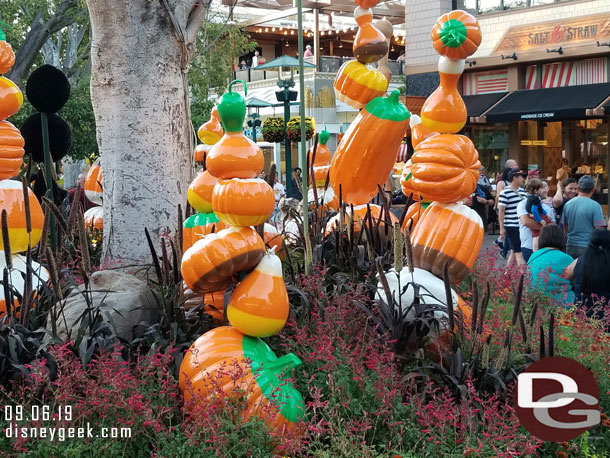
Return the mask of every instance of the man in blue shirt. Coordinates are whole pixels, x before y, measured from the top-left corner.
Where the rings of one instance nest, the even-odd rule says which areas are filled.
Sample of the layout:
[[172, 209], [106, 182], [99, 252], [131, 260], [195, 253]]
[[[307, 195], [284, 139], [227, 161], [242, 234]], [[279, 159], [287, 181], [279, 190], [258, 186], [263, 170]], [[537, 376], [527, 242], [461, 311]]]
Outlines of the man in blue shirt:
[[583, 175], [578, 182], [578, 195], [566, 202], [563, 210], [562, 217], [565, 231], [567, 235], [567, 241], [566, 252], [575, 259], [583, 254], [589, 242], [591, 235], [596, 228], [605, 228], [605, 224], [601, 205], [590, 198], [594, 192], [594, 182], [590, 175]]

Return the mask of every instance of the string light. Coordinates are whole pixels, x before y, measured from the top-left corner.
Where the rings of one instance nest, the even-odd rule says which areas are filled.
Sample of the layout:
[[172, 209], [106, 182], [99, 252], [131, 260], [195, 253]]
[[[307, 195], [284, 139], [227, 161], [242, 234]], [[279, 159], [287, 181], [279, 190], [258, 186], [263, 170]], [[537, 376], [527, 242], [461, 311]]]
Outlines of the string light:
[[286, 31], [284, 31], [284, 35], [287, 35], [289, 33]]
[[272, 29], [272, 32], [275, 32], [276, 30], [276, 29], [274, 26]]

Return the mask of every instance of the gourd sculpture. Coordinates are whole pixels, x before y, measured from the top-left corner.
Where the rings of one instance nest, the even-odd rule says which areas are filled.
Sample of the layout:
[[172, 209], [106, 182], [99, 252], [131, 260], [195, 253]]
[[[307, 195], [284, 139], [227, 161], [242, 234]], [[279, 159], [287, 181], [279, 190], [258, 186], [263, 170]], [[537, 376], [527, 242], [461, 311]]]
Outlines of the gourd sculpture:
[[418, 145], [423, 141], [432, 136], [438, 134], [438, 132], [435, 132], [427, 128], [422, 122], [420, 116], [416, 115], [412, 115], [410, 119], [411, 139], [412, 145], [415, 150], [417, 150]]
[[413, 187], [412, 170], [413, 165], [411, 158], [404, 164], [400, 180], [401, 188], [402, 192], [407, 198], [411, 197], [412, 200], [419, 201], [421, 200], [421, 196], [419, 192]]
[[399, 100], [399, 91], [394, 91], [387, 97], [378, 97], [369, 102], [353, 121], [343, 137], [332, 159], [330, 170], [330, 184], [335, 192], [341, 191], [343, 201], [349, 204], [362, 205], [370, 201], [378, 192], [378, 186], [383, 186], [392, 170], [398, 150], [408, 126], [409, 111]]
[[[31, 232], [28, 232], [26, 221], [26, 211], [22, 183], [17, 181], [9, 180], [2, 180], [0, 183], [0, 210], [6, 210], [7, 214], [8, 232], [11, 251], [14, 254], [26, 251], [29, 246], [34, 247], [41, 238], [44, 221], [44, 215], [39, 202], [32, 190], [28, 188], [29, 206], [31, 226]], [[0, 247], [4, 246], [3, 236], [0, 232]]]
[[[23, 103], [23, 94], [16, 84], [4, 77], [0, 76], [0, 120], [5, 120], [19, 111]], [[15, 63], [15, 55], [10, 44], [6, 40], [4, 32], [0, 28], [0, 75], [8, 73]]]
[[6, 37], [3, 31], [0, 28], [0, 75], [6, 74], [10, 71], [13, 66], [15, 62], [15, 55], [10, 44], [6, 41]]
[[191, 183], [187, 191], [187, 199], [189, 203], [197, 212], [206, 213], [212, 212], [212, 198], [214, 187], [219, 179], [212, 175], [207, 169], [199, 173]]
[[203, 124], [198, 130], [197, 134], [202, 143], [209, 145], [213, 145], [217, 143], [222, 137], [224, 135], [224, 131], [222, 126], [218, 112], [218, 108], [214, 106], [211, 111], [210, 120]]
[[223, 394], [237, 400], [245, 396], [247, 403], [242, 415], [242, 422], [256, 415], [263, 420], [271, 431], [278, 437], [287, 432], [300, 433], [305, 412], [304, 402], [300, 393], [287, 379], [291, 376], [290, 370], [302, 364], [299, 358], [293, 354], [288, 354], [278, 358], [269, 347], [259, 338], [247, 336], [233, 327], [223, 326], [209, 331], [197, 339], [186, 353], [180, 368], [179, 384], [188, 409], [195, 410], [199, 399], [216, 396]]
[[266, 246], [270, 247], [270, 249], [274, 249], [276, 254], [283, 260], [283, 244], [284, 238], [282, 234], [272, 225], [264, 222], [264, 235], [263, 239]]
[[232, 326], [247, 335], [255, 337], [266, 337], [276, 334], [284, 327], [289, 313], [289, 304], [287, 291], [283, 280], [281, 260], [274, 253], [275, 249], [271, 249], [248, 276], [238, 284], [233, 293], [227, 307], [227, 317]]
[[363, 64], [369, 64], [379, 61], [388, 51], [388, 44], [385, 35], [373, 25], [373, 13], [371, 9], [358, 7], [354, 10], [354, 17], [359, 27], [354, 40], [353, 47], [353, 53], [357, 60]]
[[192, 215], [183, 222], [183, 242], [182, 249], [184, 253], [189, 248], [197, 241], [204, 238], [207, 235], [214, 232], [218, 232], [228, 227], [227, 225], [219, 220], [217, 216], [212, 212], [206, 213], [199, 213]]
[[357, 60], [352, 60], [343, 64], [337, 73], [333, 85], [337, 99], [356, 109], [362, 108], [370, 101], [376, 97], [384, 95], [388, 86], [388, 81], [382, 73], [376, 69], [371, 69]]
[[[13, 293], [13, 308], [15, 316], [18, 318], [21, 315], [17, 309], [20, 303], [18, 298], [23, 296], [25, 289], [25, 280], [28, 269], [26, 259], [23, 255], [13, 255], [11, 260], [13, 268], [9, 270], [10, 284], [10, 289]], [[32, 273], [31, 277], [32, 281], [31, 289], [36, 292], [41, 289], [44, 284], [49, 281], [49, 273], [42, 265], [30, 259]], [[0, 288], [0, 320], [7, 311], [7, 300], [4, 288]], [[2, 274], [7, 267], [4, 251], [0, 250], [0, 271]]]
[[469, 207], [459, 203], [446, 203], [434, 202], [424, 211], [411, 236], [414, 265], [429, 271], [435, 275], [442, 276], [445, 264], [448, 263], [450, 280], [455, 283], [462, 281], [470, 271], [479, 253], [483, 240], [484, 233], [482, 221], [478, 214]]
[[16, 176], [19, 172], [21, 166], [24, 153], [24, 140], [19, 130], [14, 125], [7, 121], [0, 121], [0, 180], [2, 180]]
[[442, 202], [456, 202], [464, 199], [474, 192], [479, 176], [479, 170], [481, 166], [477, 152], [471, 140], [464, 136], [460, 135], [439, 134], [431, 137], [419, 144], [416, 153], [411, 157], [412, 165], [411, 171], [412, 177], [412, 182], [410, 186], [422, 195], [425, 200], [432, 200]]
[[425, 209], [421, 202], [412, 202], [407, 210], [401, 227], [402, 231], [406, 231], [407, 228], [412, 232], [419, 220], [421, 216]]
[[327, 145], [327, 143], [330, 138], [330, 134], [325, 128], [319, 133], [317, 147], [315, 153], [315, 158], [313, 150], [309, 151], [309, 159], [308, 163], [312, 165], [313, 171], [313, 176], [310, 176], [310, 185], [314, 183], [316, 187], [320, 188], [324, 186], [325, 184], [330, 166], [331, 156], [331, 152]]
[[354, 237], [358, 237], [367, 216], [370, 207], [370, 218], [374, 227], [381, 223], [389, 222], [389, 226], [392, 227], [399, 222], [398, 218], [391, 212], [384, 212], [381, 206], [374, 204], [363, 205], [354, 206], [352, 215], [352, 207], [346, 207], [343, 220], [341, 218], [341, 212], [331, 218], [326, 225], [325, 234], [327, 236], [334, 230], [339, 230], [341, 225], [346, 228], [351, 225], [351, 221], [353, 221], [353, 229]]
[[265, 223], [274, 211], [275, 200], [273, 190], [267, 182], [259, 178], [249, 179], [242, 179], [234, 178], [219, 181], [214, 188], [212, 199], [213, 207], [215, 213], [221, 221], [232, 226], [254, 226]]
[[87, 229], [93, 229], [101, 231], [103, 230], [103, 206], [97, 206], [89, 209], [85, 212], [83, 216], [85, 225]]
[[88, 200], [98, 205], [102, 205], [103, 201], [102, 177], [103, 179], [101, 164], [101, 158], [98, 158], [93, 164], [86, 175], [84, 183], [84, 192]]
[[393, 26], [391, 22], [384, 18], [375, 22], [374, 25], [378, 30], [382, 32], [386, 39], [388, 46], [388, 50], [384, 56], [378, 61], [378, 68], [379, 72], [383, 74], [387, 81], [390, 82], [392, 73], [389, 67], [389, 54], [390, 44], [391, 38], [393, 34]]
[[440, 17], [433, 26], [432, 37], [434, 47], [440, 56], [438, 66], [440, 81], [439, 86], [425, 101], [421, 111], [421, 118], [424, 126], [433, 131], [441, 133], [455, 133], [462, 129], [467, 119], [467, 113], [465, 105], [461, 96], [457, 89], [458, 82], [464, 70], [466, 58], [476, 52], [481, 41], [480, 27], [476, 19], [468, 13], [460, 10], [455, 10]]

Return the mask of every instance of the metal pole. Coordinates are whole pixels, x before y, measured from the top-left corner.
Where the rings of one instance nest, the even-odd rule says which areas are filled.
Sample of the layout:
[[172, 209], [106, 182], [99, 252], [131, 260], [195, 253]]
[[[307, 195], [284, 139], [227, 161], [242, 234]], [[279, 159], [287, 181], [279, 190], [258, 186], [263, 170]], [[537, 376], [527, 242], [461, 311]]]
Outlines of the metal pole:
[[[287, 133], [287, 125], [290, 119], [290, 110], [289, 89], [288, 85], [284, 85], [284, 112], [285, 128], [284, 132], [285, 136], [285, 158], [286, 180], [286, 193], [288, 197], [291, 193], [292, 183], [291, 184], [292, 170], [291, 153], [290, 140]], [[278, 174], [282, 175], [281, 174], [281, 164], [278, 164]]]
[[[54, 204], [53, 182], [52, 169], [53, 163], [50, 151], [48, 128], [48, 119], [46, 113], [41, 113], [41, 117], [42, 137], [44, 157], [45, 169], [45, 179], [47, 190], [46, 197], [50, 199]], [[51, 244], [52, 252], [56, 251], [57, 238], [55, 224], [55, 219], [53, 213], [51, 213], [49, 222], [50, 228]]]
[[[301, 136], [301, 164], [307, 164], [307, 158], [306, 135], [305, 118], [305, 103], [304, 96], [305, 92], [304, 77], [304, 67], [303, 58], [304, 50], [303, 35], [302, 12], [302, 0], [297, 0], [298, 14], [297, 13], [298, 27], [299, 73], [299, 91], [300, 99], [299, 108]], [[305, 241], [305, 249], [304, 264], [306, 276], [310, 274], [312, 259], [312, 253], [311, 242], [309, 236], [308, 216], [309, 206], [307, 195], [308, 195], [308, 171], [306, 166], [302, 172], [302, 203], [303, 233]], [[318, 50], [316, 50], [316, 55], [318, 54]]]

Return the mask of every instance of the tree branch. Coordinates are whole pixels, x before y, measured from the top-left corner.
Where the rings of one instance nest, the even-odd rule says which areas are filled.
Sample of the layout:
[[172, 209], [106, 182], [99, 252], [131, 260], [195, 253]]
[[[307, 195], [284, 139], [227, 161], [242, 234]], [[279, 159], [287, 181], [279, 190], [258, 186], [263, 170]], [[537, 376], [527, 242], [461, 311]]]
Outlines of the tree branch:
[[198, 33], [201, 28], [202, 23], [211, 3], [211, 0], [197, 0], [197, 1], [189, 13], [185, 29], [185, 40], [188, 45], [194, 45]]

